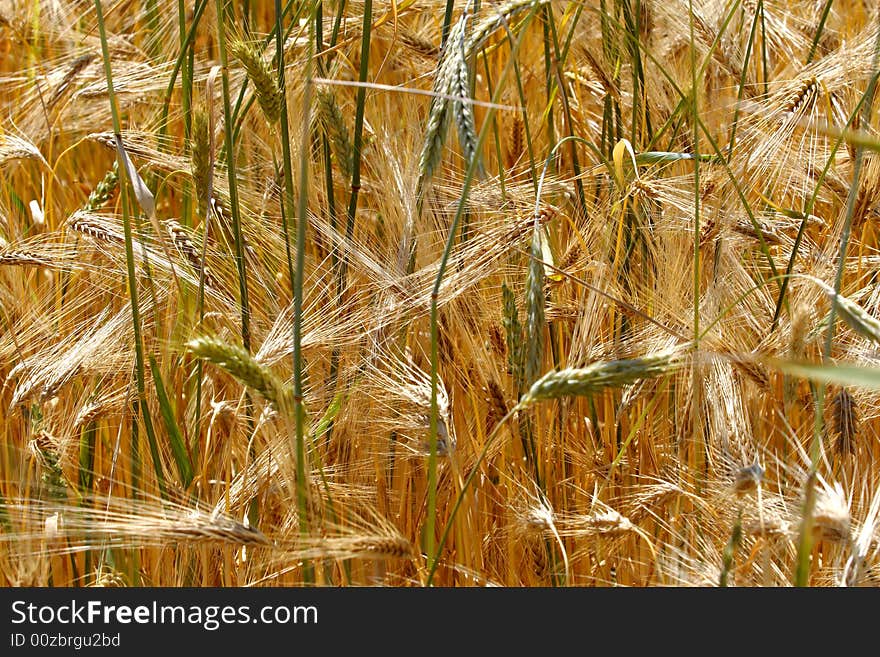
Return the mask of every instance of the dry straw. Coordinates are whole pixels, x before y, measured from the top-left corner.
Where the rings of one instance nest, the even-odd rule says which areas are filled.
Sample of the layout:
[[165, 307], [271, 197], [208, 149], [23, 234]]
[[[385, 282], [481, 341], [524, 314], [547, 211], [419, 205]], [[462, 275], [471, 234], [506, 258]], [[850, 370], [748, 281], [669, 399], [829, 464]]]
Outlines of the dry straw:
[[576, 516], [570, 520], [562, 534], [579, 536], [584, 535], [619, 535], [634, 531], [634, 526], [630, 520], [613, 509], [586, 515]]
[[855, 400], [845, 387], [841, 387], [833, 397], [830, 406], [832, 434], [836, 437], [835, 448], [838, 453], [845, 454], [854, 453], [856, 445], [855, 440], [858, 430], [858, 410]]
[[164, 222], [166, 228], [176, 249], [183, 255], [193, 268], [197, 275], [200, 277], [204, 274], [205, 285], [209, 287], [216, 288], [217, 284], [210, 270], [206, 265], [203, 269], [200, 253], [196, 246], [192, 241], [189, 235], [179, 223], [173, 219], [169, 219]]
[[497, 381], [490, 378], [487, 382], [486, 391], [488, 395], [485, 400], [488, 404], [488, 408], [486, 420], [487, 432], [492, 430], [491, 429], [507, 415], [508, 407], [504, 393], [501, 387]]
[[31, 266], [50, 266], [54, 263], [45, 257], [33, 252], [10, 249], [0, 252], [0, 266], [10, 265]]
[[850, 541], [851, 521], [851, 516], [849, 504], [839, 483], [835, 482], [833, 486], [823, 482], [817, 493], [817, 497], [813, 517], [813, 533], [817, 538], [838, 543], [846, 543]]
[[34, 144], [27, 140], [13, 135], [0, 133], [0, 167], [11, 161], [21, 159], [36, 159], [46, 163], [40, 151]]
[[[271, 541], [260, 531], [226, 515], [203, 512], [196, 508], [173, 504], [159, 506], [156, 502], [115, 499], [111, 501], [92, 499], [90, 504], [79, 506], [41, 502], [34, 502], [25, 506], [12, 501], [0, 507], [19, 520], [22, 526], [32, 525], [37, 529], [31, 536], [50, 533], [53, 538], [64, 537], [68, 546], [60, 548], [61, 552], [101, 549], [109, 544], [130, 547], [165, 546], [176, 543], [212, 544], [221, 543], [259, 547], [272, 545]], [[16, 536], [0, 533], [0, 544], [15, 540], [21, 540], [30, 534], [26, 530]]]
[[398, 36], [401, 42], [411, 50], [428, 59], [435, 59], [441, 50], [431, 41], [410, 30], [402, 29]]
[[818, 96], [819, 85], [817, 77], [813, 76], [801, 81], [799, 88], [791, 96], [785, 106], [785, 113], [789, 116], [793, 116], [803, 112], [809, 112]]
[[122, 588], [128, 586], [125, 577], [118, 572], [106, 567], [95, 573], [93, 582], [87, 586], [97, 588]]
[[770, 379], [766, 369], [761, 364], [753, 354], [729, 354], [728, 357], [732, 365], [741, 375], [750, 380], [762, 390], [766, 390], [770, 388]]
[[512, 119], [508, 141], [507, 160], [507, 167], [512, 170], [524, 152], [524, 123], [521, 115], [517, 115]]
[[408, 559], [413, 557], [414, 553], [412, 544], [402, 536], [367, 536], [352, 540], [347, 550], [349, 556], [365, 558], [387, 558]]
[[47, 103], [47, 109], [50, 110], [58, 103], [73, 81], [96, 57], [97, 53], [85, 53], [74, 60], [71, 64], [69, 69], [56, 88]]
[[120, 243], [124, 241], [124, 236], [113, 226], [100, 218], [99, 216], [84, 212], [76, 212], [68, 219], [67, 226], [68, 229], [87, 236], [98, 242]]
[[[807, 381], [763, 359], [772, 355], [799, 362], [873, 360], [880, 342], [880, 293], [874, 273], [880, 146], [871, 136], [866, 87], [876, 79], [877, 17], [859, 0], [837, 0], [824, 30], [806, 2], [699, 2], [692, 17], [679, 3], [575, 3], [510, 0], [400, 3], [396, 13], [372, 3], [251, 3], [231, 56], [224, 20], [242, 17], [242, 3], [195, 3], [196, 14], [167, 0], [109, 17], [106, 56], [97, 55], [100, 1], [83, 23], [79, 2], [46, 3], [36, 33], [30, 3], [1, 3], [0, 36], [13, 44], [0, 59], [0, 266], [6, 398], [0, 423], [12, 448], [0, 458], [0, 584], [19, 585], [484, 585], [718, 585], [721, 572], [731, 585], [876, 584], [880, 570], [880, 478], [872, 437], [880, 427], [868, 393], [840, 367], [819, 412]], [[614, 157], [615, 144], [632, 144], [637, 176]], [[303, 141], [283, 135], [288, 101]], [[823, 349], [832, 304], [842, 332]], [[292, 404], [292, 371], [310, 403]], [[547, 162], [539, 193], [528, 170]], [[427, 439], [436, 437], [441, 461], [430, 458]], [[296, 263], [290, 227], [316, 231], [296, 238]], [[837, 257], [844, 229], [849, 250]]]

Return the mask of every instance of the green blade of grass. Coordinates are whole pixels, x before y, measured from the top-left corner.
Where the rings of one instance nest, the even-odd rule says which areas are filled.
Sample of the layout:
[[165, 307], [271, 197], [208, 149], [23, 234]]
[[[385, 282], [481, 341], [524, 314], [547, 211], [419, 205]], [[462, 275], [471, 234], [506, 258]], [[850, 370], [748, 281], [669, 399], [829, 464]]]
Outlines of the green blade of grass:
[[169, 114], [171, 100], [176, 84], [177, 76], [184, 65], [188, 50], [195, 37], [201, 17], [208, 3], [208, 0], [199, 0], [194, 9], [191, 25], [181, 43], [180, 51], [174, 65], [164, 97], [159, 130], [160, 140], [162, 144], [162, 139], [167, 133], [168, 118]]
[[679, 161], [698, 160], [705, 162], [719, 162], [719, 157], [709, 154], [699, 154], [680, 152], [656, 151], [647, 151], [645, 152], [637, 153], [635, 157], [637, 164], [642, 165], [675, 163]]
[[239, 305], [241, 317], [241, 335], [243, 347], [250, 351], [250, 309], [247, 278], [247, 269], [244, 251], [240, 207], [238, 195], [238, 182], [235, 152], [233, 141], [233, 132], [228, 127], [234, 124], [230, 100], [230, 85], [226, 38], [226, 1], [216, 0], [218, 46], [220, 55], [224, 122], [227, 127], [224, 131], [226, 162], [229, 190], [229, 198], [235, 247], [235, 260], [237, 265], [239, 288]]
[[817, 47], [824, 30], [834, 0], [826, 0], [825, 4], [821, 13], [817, 28], [813, 38], [809, 52], [805, 62], [807, 64], [811, 63], [815, 55]]
[[880, 390], [880, 367], [867, 367], [845, 364], [836, 365], [832, 364], [817, 364], [778, 359], [766, 359], [762, 362], [768, 366], [791, 376], [807, 379], [818, 383], [857, 387], [872, 390]]
[[78, 464], [79, 468], [78, 477], [81, 494], [86, 495], [90, 492], [92, 485], [94, 473], [94, 468], [95, 446], [97, 433], [94, 423], [90, 423], [81, 430], [79, 449], [79, 455]]
[[[128, 288], [132, 316], [135, 353], [135, 361], [138, 401], [148, 438], [151, 453], [160, 491], [165, 495], [165, 484], [164, 477], [146, 397], [146, 388], [144, 354], [133, 245], [131, 219], [129, 213], [128, 190], [126, 185], [120, 183], [120, 192], [122, 212]], [[113, 85], [112, 68], [101, 0], [95, 0], [95, 4], [108, 94], [113, 124], [114, 134], [118, 137], [122, 133], [120, 117]], [[135, 462], [138, 458], [137, 432], [132, 430], [132, 458]], [[121, 156], [117, 149], [117, 161], [120, 171], [125, 169]]]
[[180, 482], [185, 489], [189, 487], [194, 477], [193, 466], [182, 435], [175, 418], [174, 413], [163, 382], [160, 370], [154, 357], [150, 354], [149, 362], [158, 398], [160, 410], [168, 436], [172, 453], [180, 478]]

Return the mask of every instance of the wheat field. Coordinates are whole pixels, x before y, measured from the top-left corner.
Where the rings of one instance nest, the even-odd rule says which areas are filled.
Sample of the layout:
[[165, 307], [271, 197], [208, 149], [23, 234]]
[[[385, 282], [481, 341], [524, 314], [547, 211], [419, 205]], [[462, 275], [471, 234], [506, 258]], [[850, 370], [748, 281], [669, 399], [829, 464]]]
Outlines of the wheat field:
[[335, 0], [1, 0], [0, 10], [0, 583], [4, 586], [856, 586], [880, 584], [880, 280], [880, 142], [873, 107], [880, 57], [880, 10], [869, 0]]

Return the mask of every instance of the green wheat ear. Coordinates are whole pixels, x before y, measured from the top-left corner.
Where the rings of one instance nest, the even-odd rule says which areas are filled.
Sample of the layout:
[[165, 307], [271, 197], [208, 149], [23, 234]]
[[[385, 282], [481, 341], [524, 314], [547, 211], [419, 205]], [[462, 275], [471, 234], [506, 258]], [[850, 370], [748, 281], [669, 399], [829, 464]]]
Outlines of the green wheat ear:
[[545, 304], [544, 287], [544, 268], [540, 229], [536, 227], [533, 231], [533, 235], [527, 279], [527, 317], [525, 369], [525, 382], [528, 386], [535, 381], [540, 374], [544, 351]]
[[217, 338], [204, 336], [194, 339], [187, 343], [187, 349], [194, 355], [215, 365], [229, 374], [241, 383], [258, 393], [281, 412], [293, 408], [291, 391], [267, 368], [256, 360], [251, 354], [241, 347], [229, 344]]
[[91, 192], [86, 203], [81, 210], [88, 212], [95, 212], [105, 204], [110, 198], [118, 186], [119, 181], [118, 170], [118, 161], [114, 161], [112, 166]]
[[200, 216], [205, 218], [208, 207], [211, 185], [212, 169], [210, 147], [209, 121], [207, 113], [203, 110], [198, 109], [193, 112], [192, 121], [190, 151], [190, 161]]
[[281, 114], [281, 104], [284, 100], [275, 74], [256, 49], [242, 41], [236, 40], [230, 44], [230, 50], [234, 57], [240, 61], [246, 72], [249, 79], [253, 82], [257, 99], [260, 106], [269, 123], [274, 124], [278, 122]]
[[347, 180], [351, 178], [352, 170], [352, 147], [344, 117], [338, 105], [334, 93], [327, 91], [317, 90], [316, 95], [318, 117], [330, 143], [333, 155], [343, 179]]
[[535, 402], [569, 396], [581, 396], [598, 393], [607, 388], [621, 387], [645, 379], [654, 378], [675, 372], [683, 364], [678, 350], [671, 350], [636, 358], [594, 363], [584, 368], [570, 368], [549, 372], [535, 382], [520, 401], [520, 406], [526, 406]]

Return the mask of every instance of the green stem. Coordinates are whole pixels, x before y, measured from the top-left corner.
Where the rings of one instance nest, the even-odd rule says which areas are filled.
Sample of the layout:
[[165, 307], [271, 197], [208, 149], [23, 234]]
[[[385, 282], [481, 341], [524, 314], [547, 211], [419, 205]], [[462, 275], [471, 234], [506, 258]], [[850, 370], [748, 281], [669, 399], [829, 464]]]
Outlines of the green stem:
[[162, 139], [167, 133], [167, 127], [170, 104], [176, 82], [177, 76], [185, 62], [188, 49], [195, 37], [198, 25], [205, 8], [209, 0], [199, 0], [199, 2], [195, 7], [193, 19], [185, 38], [181, 44], [181, 50], [175, 62], [165, 94], [161, 116], [159, 134], [161, 143]]
[[[136, 378], [138, 403], [147, 433], [160, 492], [165, 496], [165, 483], [161, 462], [158, 457], [158, 451], [146, 397], [144, 354], [133, 248], [131, 220], [129, 213], [128, 190], [126, 185], [120, 184], [120, 191], [126, 259], [127, 277], [132, 315], [136, 365]], [[121, 136], [121, 125], [112, 78], [112, 69], [102, 8], [100, 0], [95, 0], [96, 14], [102, 48], [102, 53], [111, 111], [114, 133]], [[140, 458], [136, 455], [139, 447], [135, 432], [132, 433], [132, 460]], [[120, 171], [126, 170], [121, 151], [117, 148], [117, 163]]]
[[[441, 258], [431, 296], [431, 406], [430, 419], [427, 505], [424, 535], [424, 544], [426, 552], [431, 560], [429, 585], [439, 558], [439, 550], [435, 551], [435, 533], [437, 489], [437, 449], [438, 427], [438, 404], [437, 393], [439, 382], [438, 364], [439, 360], [438, 302], [440, 289], [460, 221], [464, 214], [470, 189], [477, 170], [478, 156], [470, 160], [464, 180], [456, 213], [450, 226], [445, 246]], [[494, 112], [506, 79], [518, 54], [519, 48], [525, 33], [523, 28], [518, 39], [513, 43], [510, 59], [502, 72], [492, 101], [493, 105], [488, 110], [479, 134], [475, 151], [479, 153], [491, 128]], [[523, 22], [523, 26], [527, 26], [533, 18], [539, 5], [535, 4]]]
[[[568, 98], [564, 83], [562, 67], [564, 61], [561, 56], [557, 31], [553, 18], [552, 7], [548, 5], [545, 10], [547, 19], [549, 23], [549, 29], [552, 48], [552, 60], [554, 77], [556, 85], [563, 108], [567, 132], [567, 136], [574, 136], [572, 117]], [[587, 217], [586, 199], [575, 145], [572, 141], [570, 151], [572, 169], [574, 176], [576, 191], [582, 217]]]
[[454, 9], [454, 0], [447, 0], [443, 20], [441, 42], [441, 49], [445, 47], [451, 27], [452, 16]]
[[[372, 0], [365, 0], [362, 30], [359, 77], [359, 83], [356, 99], [356, 108], [352, 154], [352, 168], [351, 191], [347, 213], [346, 228], [346, 239], [350, 242], [354, 234], [355, 222], [361, 184], [360, 174], [362, 157], [366, 85], [369, 69], [369, 58], [372, 21]], [[347, 257], [343, 252], [339, 269], [337, 288], [339, 299], [344, 292], [347, 284]]]
[[728, 162], [732, 156], [735, 143], [741, 103], [745, 88], [748, 68], [751, 58], [757, 27], [757, 14], [753, 17], [744, 55], [735, 108], [732, 123], [731, 132], [728, 144]]
[[[256, 100], [256, 96], [252, 95], [245, 104], [244, 99], [249, 85], [249, 81], [246, 77], [241, 86], [233, 111], [233, 121], [234, 125], [233, 136], [233, 143], [238, 143], [240, 132], [245, 120], [246, 116]], [[297, 5], [297, 11], [294, 15], [289, 28], [284, 34], [285, 40], [297, 24], [301, 13], [306, 4], [301, 3]], [[274, 23], [272, 29], [269, 34], [264, 40], [265, 46], [268, 46], [276, 35], [276, 29]], [[292, 7], [294, 0], [288, 0], [282, 13], [282, 18], [284, 18]]]
[[821, 36], [823, 32], [832, 5], [835, 0], [826, 0], [811, 46], [809, 53], [805, 62], [808, 65], [813, 59]]
[[230, 92], [225, 24], [226, 12], [224, 0], [216, 0], [218, 44], [220, 54], [225, 128], [224, 133], [229, 192], [235, 247], [235, 256], [239, 281], [242, 344], [246, 351], [250, 351], [250, 316], [246, 267], [241, 226], [241, 219], [237, 185], [236, 162], [233, 140], [233, 132], [230, 128], [233, 124], [230, 100]]
[[[305, 465], [305, 419], [302, 352], [301, 342], [302, 338], [303, 286], [306, 239], [306, 230], [308, 222], [308, 201], [310, 137], [309, 133], [311, 104], [311, 98], [313, 90], [312, 73], [314, 53], [314, 14], [309, 24], [312, 34], [309, 40], [309, 50], [305, 63], [305, 84], [303, 96], [303, 113], [300, 146], [299, 179], [299, 193], [296, 222], [297, 226], [294, 280], [293, 353], [294, 383], [294, 408], [296, 431], [296, 458], [297, 498], [302, 534], [307, 534], [309, 525], [308, 506], [308, 495]], [[304, 577], [307, 582], [312, 582], [314, 577], [311, 565], [304, 564]], [[283, 72], [283, 53], [278, 44], [280, 68]], [[292, 181], [288, 194], [292, 200]], [[277, 32], [280, 45], [280, 28]], [[289, 155], [286, 169], [289, 171]]]
[[757, 7], [760, 14], [761, 34], [761, 42], [762, 64], [763, 71], [764, 93], [766, 97], [769, 93], [769, 74], [767, 50], [766, 24], [764, 4], [764, 0], [759, 0]]
[[[696, 52], [694, 42], [694, 25], [693, 0], [689, 0], [691, 51], [691, 72], [692, 76], [691, 95], [691, 108], [693, 120], [692, 131], [692, 147], [694, 158], [694, 223], [693, 246], [693, 294], [694, 302], [693, 318], [694, 346], [695, 350], [699, 348], [700, 272], [700, 166], [699, 152], [698, 97], [696, 58]], [[696, 367], [694, 371], [696, 377]]]

